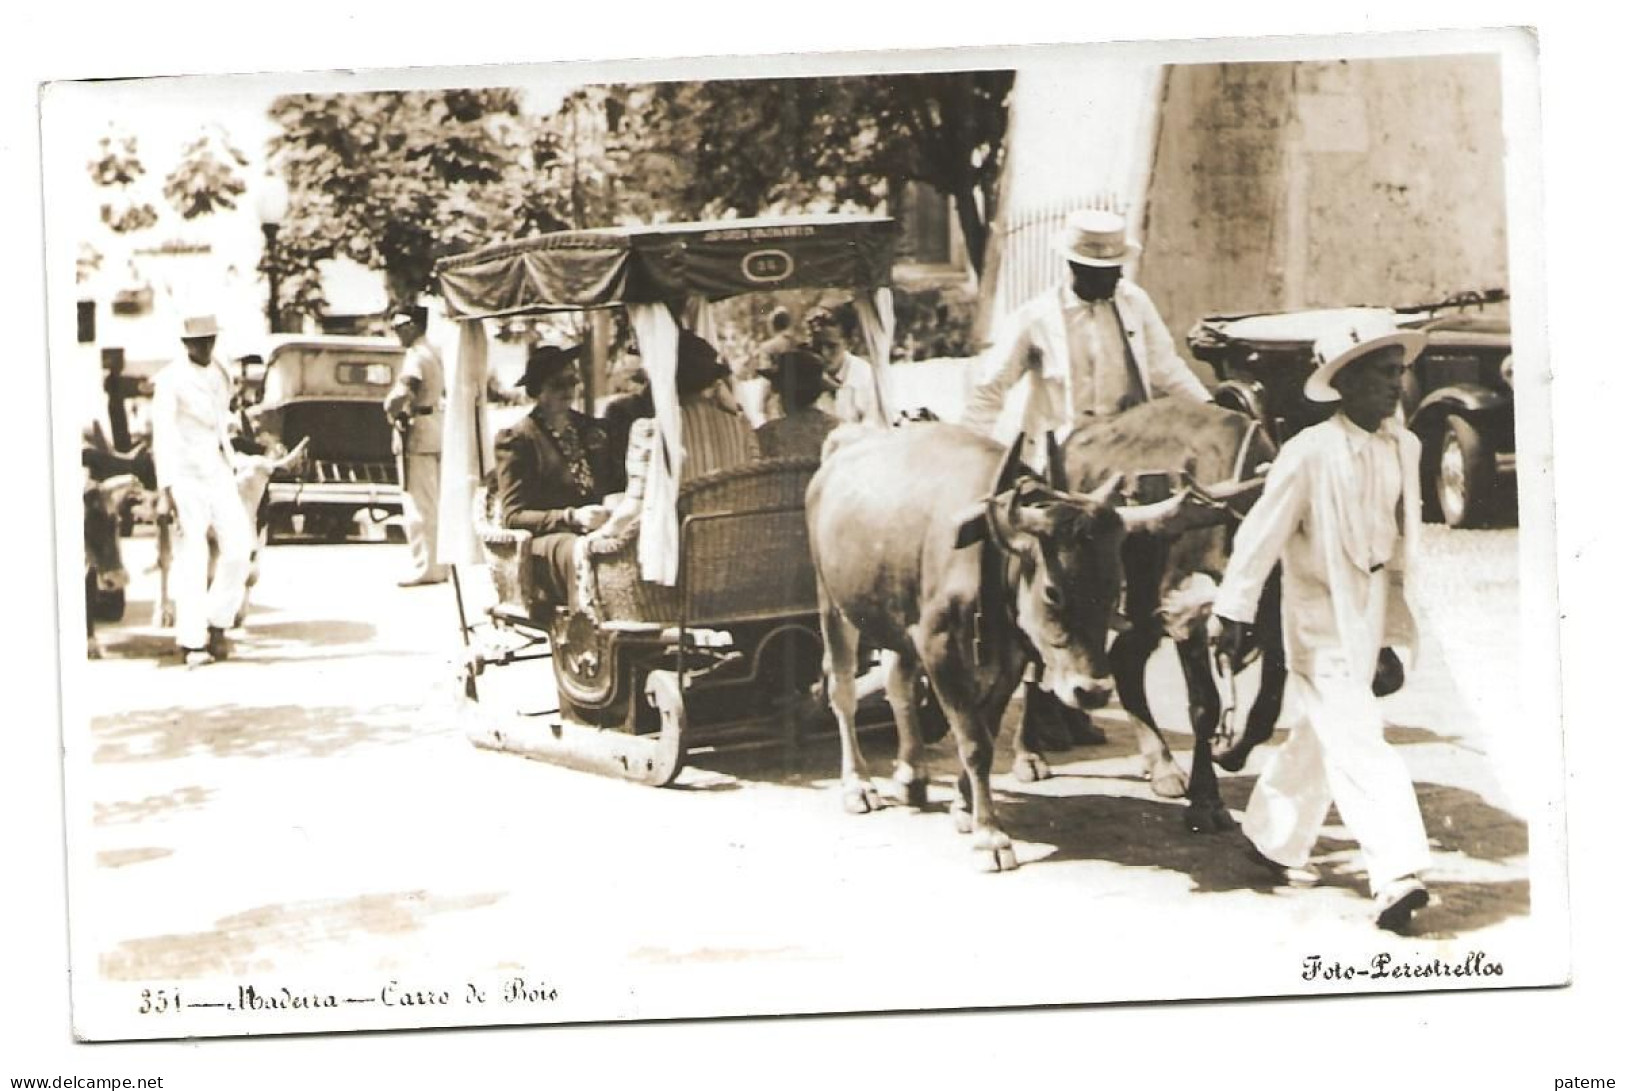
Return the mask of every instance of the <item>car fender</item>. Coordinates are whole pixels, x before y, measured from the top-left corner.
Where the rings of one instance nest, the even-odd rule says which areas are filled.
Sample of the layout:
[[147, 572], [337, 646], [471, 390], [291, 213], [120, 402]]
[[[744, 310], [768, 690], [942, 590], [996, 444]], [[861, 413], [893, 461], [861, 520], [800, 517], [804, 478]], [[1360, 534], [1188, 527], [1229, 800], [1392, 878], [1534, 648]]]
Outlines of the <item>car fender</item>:
[[1437, 388], [1425, 397], [1411, 416], [1410, 427], [1419, 432], [1450, 414], [1476, 417], [1511, 408], [1512, 400], [1510, 394], [1479, 384], [1466, 383]]
[[1269, 418], [1263, 385], [1258, 381], [1225, 380], [1216, 385], [1211, 392], [1214, 403], [1224, 408], [1240, 412], [1259, 422], [1272, 441], [1277, 441], [1274, 422]]

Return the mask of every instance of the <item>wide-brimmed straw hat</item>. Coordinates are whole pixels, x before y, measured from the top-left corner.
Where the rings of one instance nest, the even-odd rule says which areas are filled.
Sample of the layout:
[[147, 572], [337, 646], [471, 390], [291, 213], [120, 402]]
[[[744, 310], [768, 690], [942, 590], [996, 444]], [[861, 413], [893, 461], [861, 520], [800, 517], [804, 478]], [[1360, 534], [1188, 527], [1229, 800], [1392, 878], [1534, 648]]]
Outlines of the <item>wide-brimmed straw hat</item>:
[[1304, 392], [1308, 400], [1322, 403], [1340, 401], [1341, 395], [1331, 381], [1343, 368], [1374, 351], [1396, 345], [1404, 348], [1403, 365], [1410, 366], [1427, 342], [1426, 334], [1413, 330], [1401, 330], [1397, 325], [1395, 313], [1389, 309], [1374, 308], [1364, 311], [1350, 311], [1346, 324], [1341, 322], [1316, 340], [1313, 351], [1315, 369], [1306, 382]]
[[1127, 239], [1127, 223], [1123, 216], [1110, 210], [1086, 209], [1070, 213], [1054, 240], [1055, 249], [1070, 263], [1099, 267], [1121, 266], [1140, 252], [1140, 245]]
[[219, 329], [215, 316], [211, 314], [199, 314], [184, 318], [182, 323], [181, 340], [188, 340], [199, 339], [219, 336]]

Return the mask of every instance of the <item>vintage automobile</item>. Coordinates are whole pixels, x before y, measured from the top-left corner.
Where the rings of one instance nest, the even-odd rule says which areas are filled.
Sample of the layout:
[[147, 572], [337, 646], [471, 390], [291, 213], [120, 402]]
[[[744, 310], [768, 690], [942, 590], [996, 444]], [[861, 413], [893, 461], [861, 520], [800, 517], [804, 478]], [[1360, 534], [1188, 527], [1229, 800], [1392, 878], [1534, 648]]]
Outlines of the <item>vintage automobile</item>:
[[[1473, 527], [1516, 515], [1516, 491], [1513, 368], [1506, 293], [1498, 290], [1462, 294], [1438, 304], [1396, 309], [1400, 326], [1426, 331], [1428, 343], [1407, 375], [1401, 404], [1407, 423], [1423, 442], [1423, 498], [1426, 517], [1454, 527]], [[1213, 367], [1220, 381], [1215, 400], [1258, 418], [1277, 443], [1326, 417], [1333, 407], [1305, 399], [1301, 391], [1312, 368], [1311, 353], [1315, 338], [1357, 308], [1203, 318], [1186, 337], [1193, 354]]]
[[[464, 726], [475, 745], [658, 786], [672, 783], [695, 749], [782, 743], [792, 749], [817, 714], [822, 647], [804, 501], [817, 460], [762, 460], [670, 486], [668, 507], [646, 503], [639, 535], [612, 553], [586, 555], [594, 601], [573, 608], [537, 599], [527, 531], [505, 528], [489, 500], [491, 420], [483, 404], [487, 392], [484, 318], [625, 307], [654, 395], [657, 420], [675, 416], [675, 355], [679, 324], [704, 329], [709, 303], [749, 292], [846, 288], [862, 314], [871, 359], [889, 360], [891, 267], [896, 235], [894, 221], [874, 216], [810, 216], [567, 231], [492, 246], [444, 259], [436, 267], [442, 298], [461, 332], [455, 374], [450, 376], [441, 504], [441, 556], [452, 562], [467, 660], [459, 667]], [[463, 580], [471, 565], [487, 566], [498, 599], [482, 619], [467, 614]], [[646, 551], [668, 569], [651, 572], [643, 547], [652, 524], [669, 518], [668, 552]], [[928, 737], [947, 728], [927, 690], [918, 697]], [[461, 517], [464, 557], [450, 544]]]
[[392, 448], [392, 432], [382, 404], [401, 367], [405, 349], [390, 339], [323, 335], [283, 335], [273, 339], [265, 354], [258, 403], [253, 410], [260, 429], [290, 450], [308, 438], [308, 456], [301, 470], [278, 472], [267, 490], [271, 534], [284, 536], [298, 526], [306, 534], [340, 541], [347, 536], [359, 512], [367, 511], [378, 521], [402, 510], [398, 465]]

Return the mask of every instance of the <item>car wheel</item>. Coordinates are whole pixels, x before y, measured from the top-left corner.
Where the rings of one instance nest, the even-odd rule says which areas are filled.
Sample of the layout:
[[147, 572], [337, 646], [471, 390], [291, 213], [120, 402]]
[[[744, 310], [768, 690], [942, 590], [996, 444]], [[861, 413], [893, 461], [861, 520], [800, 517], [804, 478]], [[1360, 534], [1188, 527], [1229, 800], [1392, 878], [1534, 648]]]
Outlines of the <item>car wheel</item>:
[[1451, 527], [1469, 527], [1481, 525], [1484, 521], [1495, 479], [1494, 452], [1478, 428], [1464, 417], [1453, 415], [1446, 418], [1434, 445], [1435, 459], [1432, 468], [1434, 498], [1441, 520]]

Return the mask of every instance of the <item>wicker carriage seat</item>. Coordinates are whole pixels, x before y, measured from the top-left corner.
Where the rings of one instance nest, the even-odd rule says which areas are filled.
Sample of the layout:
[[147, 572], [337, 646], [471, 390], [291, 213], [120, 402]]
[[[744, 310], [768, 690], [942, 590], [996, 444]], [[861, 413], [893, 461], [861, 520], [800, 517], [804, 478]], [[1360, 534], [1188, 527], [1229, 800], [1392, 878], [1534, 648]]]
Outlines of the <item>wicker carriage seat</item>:
[[816, 612], [817, 598], [804, 509], [807, 488], [819, 464], [817, 459], [798, 458], [755, 461], [690, 480], [679, 490], [680, 556], [678, 585], [670, 587], [641, 580], [635, 535], [622, 540], [614, 551], [591, 556], [599, 616], [609, 624], [617, 621], [712, 626]]
[[[634, 535], [617, 541], [610, 552], [589, 554], [597, 600], [591, 605], [606, 629], [633, 630], [673, 625], [710, 626], [816, 612], [816, 580], [812, 569], [804, 510], [806, 490], [819, 464], [815, 458], [760, 460], [696, 478], [683, 485], [679, 492], [680, 560], [678, 585], [671, 587], [642, 581]], [[544, 602], [537, 592], [529, 549], [531, 533], [502, 527], [492, 488], [476, 490], [475, 528], [499, 598], [495, 612], [508, 619], [545, 624], [558, 604]]]

